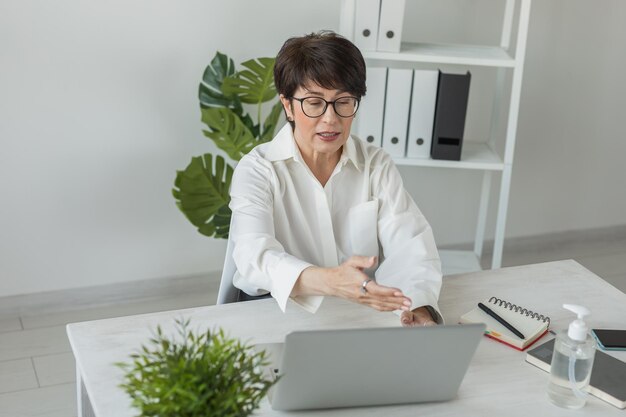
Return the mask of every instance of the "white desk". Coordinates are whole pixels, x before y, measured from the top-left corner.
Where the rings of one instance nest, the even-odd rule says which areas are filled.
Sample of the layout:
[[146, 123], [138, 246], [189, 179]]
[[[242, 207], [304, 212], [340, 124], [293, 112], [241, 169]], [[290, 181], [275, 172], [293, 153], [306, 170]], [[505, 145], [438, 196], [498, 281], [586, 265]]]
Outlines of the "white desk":
[[[125, 361], [147, 340], [156, 326], [161, 325], [167, 334], [172, 330], [174, 318], [191, 318], [194, 328], [223, 327], [231, 335], [259, 343], [281, 341], [288, 332], [298, 329], [314, 329], [386, 326], [399, 326], [399, 318], [391, 313], [383, 313], [328, 297], [316, 315], [302, 311], [297, 305], [289, 305], [286, 314], [281, 313], [273, 299], [165, 312], [70, 324], [67, 330], [76, 361], [79, 416], [122, 417], [137, 415], [137, 411], [130, 407], [130, 398], [118, 386], [122, 377], [122, 371], [113, 366], [114, 362]], [[566, 416], [578, 415], [626, 417], [626, 413], [591, 396], [584, 410], [573, 412], [553, 406], [545, 397], [548, 374], [524, 362], [525, 354], [483, 337], [456, 399], [450, 402], [295, 413], [284, 413], [271, 410], [266, 399], [256, 415], [265, 416], [397, 416]], [[456, 323], [460, 315], [474, 307], [477, 302], [494, 295], [548, 315], [552, 318], [552, 328], [558, 330], [566, 327], [572, 316], [560, 307], [563, 302], [586, 305], [593, 312], [589, 322], [595, 327], [623, 327], [626, 322], [626, 295], [572, 260], [555, 262], [464, 274], [445, 278], [439, 304], [447, 323]], [[626, 352], [614, 352], [614, 356], [626, 361]]]

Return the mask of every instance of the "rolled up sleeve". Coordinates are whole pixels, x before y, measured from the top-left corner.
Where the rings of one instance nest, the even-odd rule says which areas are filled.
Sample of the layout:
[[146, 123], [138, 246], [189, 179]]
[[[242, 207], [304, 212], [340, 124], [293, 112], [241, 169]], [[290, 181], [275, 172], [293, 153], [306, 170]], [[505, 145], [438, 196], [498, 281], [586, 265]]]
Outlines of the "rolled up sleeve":
[[443, 322], [438, 303], [442, 282], [441, 264], [431, 227], [403, 186], [400, 174], [389, 156], [383, 153], [381, 162], [372, 173], [372, 193], [382, 202], [379, 209], [378, 228], [379, 240], [385, 257], [375, 274], [377, 282], [383, 285], [398, 288], [412, 301], [411, 310], [423, 306], [430, 307], [437, 313], [435, 319], [439, 323]]
[[237, 269], [233, 281], [234, 286], [251, 295], [262, 295], [269, 291], [276, 300], [282, 311], [285, 311], [287, 303], [294, 285], [303, 270], [313, 265], [287, 253], [279, 241], [275, 238], [273, 212], [273, 199], [271, 189], [271, 180], [273, 173], [269, 162], [246, 155], [239, 163], [234, 173], [230, 192], [231, 198], [230, 207], [232, 211], [230, 238], [233, 245], [233, 259]]

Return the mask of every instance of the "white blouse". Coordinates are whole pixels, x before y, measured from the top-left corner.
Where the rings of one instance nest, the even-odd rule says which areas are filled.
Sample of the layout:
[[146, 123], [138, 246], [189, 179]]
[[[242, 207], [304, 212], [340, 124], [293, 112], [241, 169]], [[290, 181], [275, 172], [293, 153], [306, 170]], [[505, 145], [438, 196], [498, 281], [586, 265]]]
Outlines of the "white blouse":
[[[236, 272], [233, 278], [233, 285], [251, 296], [270, 293], [284, 312], [294, 285], [302, 271], [309, 266], [336, 267], [353, 255], [379, 256], [379, 267], [374, 271], [367, 271], [379, 284], [398, 288], [413, 301], [411, 309], [429, 305], [439, 312], [437, 303], [442, 282], [441, 265], [430, 226], [402, 184], [402, 179], [390, 156], [378, 147], [369, 145], [354, 136], [348, 138], [339, 161], [326, 185], [322, 186], [305, 163], [295, 141], [290, 125], [286, 124], [272, 141], [258, 146], [242, 158], [235, 170], [230, 190], [232, 217], [230, 235]], [[291, 299], [309, 311], [316, 312], [324, 296], [298, 296]]]

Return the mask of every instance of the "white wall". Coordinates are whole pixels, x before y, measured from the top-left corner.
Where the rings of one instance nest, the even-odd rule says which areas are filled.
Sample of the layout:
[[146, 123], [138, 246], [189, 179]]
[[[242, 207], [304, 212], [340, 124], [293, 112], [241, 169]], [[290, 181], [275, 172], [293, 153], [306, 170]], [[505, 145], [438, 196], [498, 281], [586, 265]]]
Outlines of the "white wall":
[[[553, 232], [595, 228], [626, 224], [626, 133], [622, 122], [626, 114], [626, 83], [622, 80], [626, 64], [626, 28], [623, 24], [626, 18], [626, 2], [615, 0], [592, 2], [581, 0], [535, 0], [532, 5], [507, 227], [507, 236], [528, 236]], [[482, 173], [476, 172], [401, 168], [406, 178], [413, 176], [415, 181], [407, 185], [432, 224], [439, 244], [472, 241], [474, 234]], [[413, 22], [405, 21], [405, 35], [415, 40], [458, 42], [498, 42], [503, 1], [414, 0], [408, 2]], [[472, 68], [472, 81], [466, 136], [469, 140], [486, 137], [489, 119], [488, 114], [494, 79], [490, 70]], [[495, 216], [495, 197], [489, 212]], [[496, 194], [500, 184], [497, 179], [493, 189]], [[493, 223], [488, 229], [493, 237]], [[434, 185], [447, 191], [441, 193]], [[419, 12], [428, 6], [427, 12]]]
[[624, 78], [626, 63], [626, 2], [615, 0], [592, 2], [583, 0], [567, 1], [535, 1], [529, 37], [529, 58], [527, 62], [520, 114], [519, 137], [514, 170], [509, 221], [510, 235], [530, 235], [544, 232], [583, 229], [626, 224], [626, 132], [624, 125], [626, 114], [626, 85]]
[[[218, 48], [238, 62], [258, 56], [274, 56], [287, 37], [323, 27], [338, 28], [338, 4], [333, 0], [318, 2], [265, 1], [65, 0], [2, 0], [0, 10], [0, 296], [141, 279], [192, 274], [221, 269], [225, 242], [201, 237], [177, 209], [171, 191], [176, 170], [184, 168], [192, 156], [216, 150], [203, 134], [196, 92], [202, 73]], [[301, 15], [306, 19], [288, 18]]]
[[[236, 0], [169, 1], [161, 0], [100, 1], [59, 0], [3, 0], [0, 9], [0, 296], [152, 278], [197, 274], [221, 268], [225, 243], [200, 236], [175, 207], [171, 192], [175, 170], [184, 168], [191, 156], [216, 150], [202, 134], [196, 95], [201, 72], [217, 50], [230, 54], [237, 63], [253, 57], [274, 55], [286, 37], [324, 28], [338, 29], [338, 1]], [[533, 4], [507, 235], [516, 236], [626, 224], [625, 169], [622, 159], [626, 152], [626, 139], [621, 126], [626, 108], [623, 78], [626, 3], [619, 1], [552, 0]], [[432, 223], [440, 245], [472, 240], [480, 175], [474, 173], [402, 168], [409, 188]], [[478, 13], [469, 7], [473, 2], [450, 3], [452, 11], [445, 25], [435, 25], [436, 19], [426, 19], [433, 29], [444, 27], [441, 33], [464, 37], [475, 30], [480, 41], [497, 41], [500, 0], [477, 1]], [[467, 132], [479, 132], [485, 127], [482, 105], [490, 99], [472, 91], [476, 109]], [[407, 25], [406, 37], [421, 36], [419, 15]], [[439, 6], [421, 1], [431, 13], [440, 13]], [[450, 206], [459, 210], [451, 217], [445, 214]]]

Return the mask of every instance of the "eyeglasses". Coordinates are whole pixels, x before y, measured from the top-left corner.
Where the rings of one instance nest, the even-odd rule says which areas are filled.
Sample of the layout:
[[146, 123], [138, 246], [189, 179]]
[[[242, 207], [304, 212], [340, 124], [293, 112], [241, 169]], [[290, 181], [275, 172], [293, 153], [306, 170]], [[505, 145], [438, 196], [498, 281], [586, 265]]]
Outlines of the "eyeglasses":
[[310, 118], [316, 118], [322, 116], [326, 111], [329, 104], [331, 104], [336, 114], [341, 117], [346, 118], [354, 116], [359, 106], [360, 98], [349, 96], [339, 98], [333, 101], [326, 101], [325, 99], [317, 97], [309, 97], [301, 98], [291, 97], [291, 98], [300, 102], [303, 113]]

